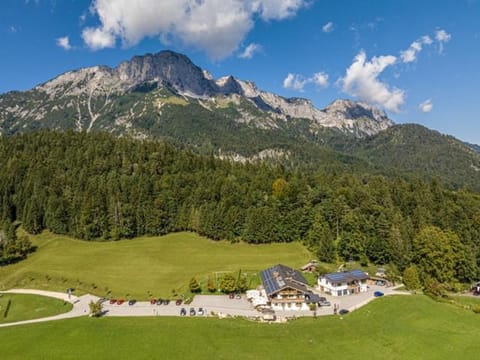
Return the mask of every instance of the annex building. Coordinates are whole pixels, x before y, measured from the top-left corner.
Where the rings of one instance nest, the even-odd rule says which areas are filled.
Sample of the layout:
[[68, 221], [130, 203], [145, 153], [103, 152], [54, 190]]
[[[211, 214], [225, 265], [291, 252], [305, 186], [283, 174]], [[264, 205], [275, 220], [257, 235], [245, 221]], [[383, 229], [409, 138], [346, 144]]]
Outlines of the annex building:
[[368, 274], [361, 270], [352, 270], [350, 271], [336, 272], [323, 275], [318, 278], [318, 287], [320, 291], [333, 296], [342, 296], [355, 294], [368, 291], [367, 282], [369, 277]]

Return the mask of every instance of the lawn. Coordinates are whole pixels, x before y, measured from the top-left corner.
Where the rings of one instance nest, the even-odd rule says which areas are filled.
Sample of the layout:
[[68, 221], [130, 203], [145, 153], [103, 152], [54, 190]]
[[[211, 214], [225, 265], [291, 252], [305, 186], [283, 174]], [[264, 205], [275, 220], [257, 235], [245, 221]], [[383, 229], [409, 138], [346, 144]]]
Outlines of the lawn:
[[[65, 303], [61, 300], [51, 298], [42, 296], [13, 294], [0, 294], [0, 324], [5, 323], [46, 317], [63, 313], [70, 311], [73, 306], [69, 303]], [[10, 300], [10, 306], [8, 304]]]
[[2, 359], [189, 359], [343, 359], [477, 359], [480, 348], [478, 337], [480, 330], [480, 315], [448, 304], [437, 303], [423, 295], [388, 297], [378, 299], [359, 310], [343, 317], [328, 316], [315, 319], [301, 319], [285, 324], [262, 324], [240, 319], [192, 318], [83, 318], [17, 327], [0, 330], [2, 342]]
[[146, 300], [150, 295], [167, 297], [172, 295], [172, 289], [182, 292], [186, 291], [190, 279], [194, 276], [205, 285], [208, 276], [220, 278], [224, 272], [242, 272], [253, 276], [260, 270], [278, 263], [298, 267], [309, 261], [312, 255], [299, 243], [258, 245], [250, 245], [243, 243], [232, 244], [225, 241], [215, 242], [191, 233], [177, 233], [159, 237], [148, 237], [112, 242], [87, 242], [45, 232], [37, 236], [32, 236], [32, 242], [38, 246], [38, 250], [22, 262], [0, 268], [0, 290], [16, 287], [64, 291], [69, 287], [76, 289], [76, 294], [89, 292], [100, 296], [133, 297]]

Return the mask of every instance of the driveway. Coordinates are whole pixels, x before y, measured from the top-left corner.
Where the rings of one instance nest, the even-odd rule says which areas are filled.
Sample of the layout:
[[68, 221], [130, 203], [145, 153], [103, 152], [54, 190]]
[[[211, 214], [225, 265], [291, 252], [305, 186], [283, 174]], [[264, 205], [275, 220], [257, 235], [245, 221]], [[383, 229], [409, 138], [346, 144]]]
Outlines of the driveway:
[[0, 324], [0, 327], [5, 327], [49, 321], [59, 320], [83, 316], [87, 316], [89, 313], [89, 303], [92, 301], [96, 302], [99, 298], [89, 294], [78, 297], [74, 296], [69, 296], [66, 294], [57, 292], [29, 289], [13, 289], [11, 290], [0, 292], [0, 293], [11, 294], [26, 294], [44, 296], [55, 298], [72, 303], [73, 309], [69, 312], [53, 316], [42, 318], [22, 321], [10, 323]]

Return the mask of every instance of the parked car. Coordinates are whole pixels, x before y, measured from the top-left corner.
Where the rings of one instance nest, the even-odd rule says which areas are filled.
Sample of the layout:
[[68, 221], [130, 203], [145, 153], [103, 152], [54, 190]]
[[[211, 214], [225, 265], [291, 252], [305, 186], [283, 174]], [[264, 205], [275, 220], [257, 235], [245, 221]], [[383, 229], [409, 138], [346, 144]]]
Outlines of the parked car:
[[169, 299], [164, 299], [163, 301], [163, 305], [168, 305], [170, 301]]
[[197, 314], [200, 316], [206, 315], [205, 314], [204, 309], [200, 307], [198, 310]]
[[162, 305], [163, 303], [163, 299], [158, 299], [156, 303], [158, 305]]
[[182, 300], [181, 299], [177, 299], [175, 303], [178, 307], [180, 305], [182, 304]]
[[181, 316], [186, 316], [187, 312], [185, 308], [181, 308], [180, 313]]
[[109, 300], [109, 304], [114, 304], [118, 301], [117, 300], [113, 298]]
[[124, 300], [122, 299], [118, 299], [117, 301], [117, 305], [122, 305], [124, 302]]
[[235, 296], [234, 293], [230, 293], [229, 296], [230, 299], [234, 299]]
[[192, 307], [189, 312], [190, 316], [195, 316], [196, 314], [196, 312], [194, 308]]
[[319, 302], [319, 306], [323, 306], [326, 307], [331, 306], [331, 303], [328, 301], [327, 300]]
[[374, 293], [374, 297], [380, 297], [384, 296], [384, 293], [380, 291], [375, 291]]
[[128, 301], [128, 305], [131, 306], [133, 306], [136, 302], [136, 300], [135, 299], [131, 299]]
[[155, 299], [151, 299], [150, 302], [151, 305], [155, 305], [157, 300]]
[[236, 294], [235, 298], [237, 299], [241, 299], [241, 294]]
[[345, 309], [340, 309], [339, 312], [340, 315], [344, 315], [349, 313], [349, 310]]

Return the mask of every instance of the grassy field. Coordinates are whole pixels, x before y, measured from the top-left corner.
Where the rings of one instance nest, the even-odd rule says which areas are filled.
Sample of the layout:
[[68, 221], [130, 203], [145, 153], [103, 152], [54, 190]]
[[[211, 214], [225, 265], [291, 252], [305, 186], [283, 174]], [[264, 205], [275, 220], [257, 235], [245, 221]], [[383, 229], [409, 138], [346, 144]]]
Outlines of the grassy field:
[[[30, 295], [8, 294], [0, 294], [0, 324], [5, 323], [46, 317], [63, 313], [70, 311], [73, 306], [69, 303], [64, 303], [63, 301], [42, 296]], [[10, 306], [8, 306], [9, 300], [10, 302]]]
[[128, 298], [147, 299], [149, 295], [167, 297], [172, 295], [172, 289], [176, 289], [179, 293], [185, 292], [192, 275], [205, 284], [208, 277], [221, 277], [222, 272], [237, 272], [241, 269], [243, 273], [254, 274], [267, 267], [279, 263], [297, 267], [302, 265], [310, 260], [311, 254], [300, 243], [257, 245], [250, 245], [242, 243], [233, 244], [223, 241], [215, 242], [191, 233], [179, 233], [158, 237], [140, 238], [115, 242], [86, 242], [45, 232], [40, 235], [31, 237], [38, 249], [24, 261], [0, 268], [0, 290], [16, 287], [64, 291], [69, 287], [76, 288], [76, 294], [87, 292], [101, 296], [109, 295]]
[[480, 315], [443, 303], [437, 303], [424, 296], [398, 296], [378, 299], [365, 307], [342, 318], [332, 316], [313, 319], [302, 319], [285, 324], [261, 324], [239, 319], [173, 318], [84, 318], [24, 326], [0, 330], [2, 342], [2, 359], [208, 359], [304, 359], [309, 358], [338, 359], [478, 359], [480, 348], [478, 337], [480, 330]]

